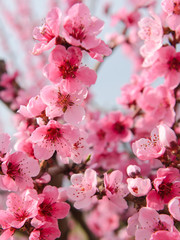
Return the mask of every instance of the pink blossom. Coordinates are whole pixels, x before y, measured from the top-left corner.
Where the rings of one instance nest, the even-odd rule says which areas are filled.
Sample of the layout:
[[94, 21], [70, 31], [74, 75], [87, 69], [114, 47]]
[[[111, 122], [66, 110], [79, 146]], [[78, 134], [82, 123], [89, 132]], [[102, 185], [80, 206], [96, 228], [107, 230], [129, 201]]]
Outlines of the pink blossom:
[[130, 193], [134, 196], [139, 197], [147, 195], [147, 194], [151, 189], [152, 188], [150, 179], [134, 178], [128, 178], [127, 181], [128, 185], [128, 189]]
[[[117, 213], [117, 209], [116, 206], [105, 197], [103, 199], [99, 200], [96, 208], [90, 212], [90, 213], [87, 217], [87, 223], [89, 227], [94, 233], [95, 235], [99, 237], [106, 236], [113, 231], [118, 228], [119, 224], [119, 215], [121, 215]], [[109, 239], [113, 240], [112, 238]]]
[[121, 89], [121, 97], [120, 97], [117, 99], [118, 103], [126, 106], [129, 107], [129, 106], [134, 104], [138, 98], [141, 92], [144, 88], [145, 84], [145, 80], [144, 78], [134, 74], [131, 78], [131, 82], [128, 84], [124, 85]]
[[98, 121], [94, 121], [96, 120], [90, 122], [88, 126], [88, 132], [89, 130], [88, 138], [87, 140], [91, 147], [92, 145], [93, 147], [93, 149], [96, 154], [96, 150], [99, 153], [103, 151], [107, 143], [107, 129], [105, 127], [105, 123], [104, 119], [102, 119], [97, 122]]
[[171, 46], [165, 46], [167, 47], [162, 47], [157, 53], [158, 57], [154, 64], [151, 67], [149, 73], [151, 80], [153, 80], [158, 77], [163, 76], [165, 77], [165, 83], [164, 85], [171, 89], [174, 89], [179, 84], [180, 80], [180, 53], [178, 52], [176, 52], [175, 48]]
[[150, 240], [180, 240], [180, 234], [177, 232], [169, 232], [165, 230], [161, 230], [159, 231], [158, 231], [152, 234]]
[[112, 23], [111, 23], [113, 26], [117, 24], [117, 23], [121, 21], [125, 24], [127, 28], [130, 27], [134, 26], [132, 25], [137, 25], [137, 23], [139, 20], [140, 16], [139, 12], [136, 11], [128, 12], [126, 8], [121, 8], [118, 12], [112, 15]]
[[3, 230], [0, 236], [0, 240], [9, 240], [12, 235], [14, 234], [15, 230], [16, 229], [13, 229], [9, 227], [10, 228], [4, 229], [3, 228], [4, 232]]
[[64, 34], [66, 40], [71, 44], [75, 46], [80, 46], [86, 49], [94, 48], [98, 46], [100, 41], [100, 40], [96, 38], [96, 35], [100, 33], [104, 24], [103, 21], [95, 17], [91, 17], [90, 12], [88, 7], [82, 3], [78, 4], [76, 4], [71, 7], [68, 12], [68, 15], [65, 17], [63, 27], [64, 25], [64, 30], [63, 34]]
[[80, 3], [84, 0], [64, 0], [65, 3], [68, 4], [68, 8], [72, 7], [73, 5], [77, 3]]
[[150, 139], [141, 138], [141, 139], [137, 141], [132, 144], [132, 149], [134, 153], [139, 159], [144, 160], [148, 160], [152, 159], [157, 158], [162, 155], [165, 152], [166, 146], [170, 146], [170, 142], [175, 141], [176, 141], [176, 136], [172, 129], [170, 129], [167, 125], [163, 124], [161, 124], [152, 130]]
[[124, 198], [128, 193], [127, 187], [126, 185], [122, 183], [123, 177], [123, 175], [121, 171], [117, 170], [109, 174], [105, 173], [104, 176], [104, 182], [106, 194], [109, 200], [111, 201], [120, 208], [122, 209], [126, 209], [128, 207], [126, 202], [124, 199]]
[[35, 157], [41, 160], [45, 160], [50, 158], [54, 153], [56, 151], [60, 156], [65, 157], [70, 157], [71, 155], [71, 149], [73, 144], [78, 140], [79, 134], [79, 130], [76, 128], [72, 128], [70, 125], [66, 124], [63, 125], [53, 120], [50, 120], [46, 126], [42, 126], [35, 129], [30, 138], [33, 144], [34, 151]]
[[162, 27], [161, 20], [155, 13], [151, 12], [150, 11], [151, 17], [145, 17], [140, 20], [138, 24], [139, 24], [140, 29], [138, 33], [141, 39], [144, 40], [144, 44], [141, 48], [140, 51], [141, 55], [145, 58], [144, 61], [143, 66], [146, 67], [152, 65], [152, 64], [155, 60], [156, 59], [154, 54], [157, 50], [161, 48], [162, 44], [163, 31]]
[[60, 84], [56, 84], [58, 85], [49, 86], [45, 86], [41, 91], [41, 97], [43, 101], [47, 106], [46, 111], [46, 115], [51, 118], [57, 117], [64, 116], [64, 120], [69, 123], [75, 125], [79, 124], [83, 119], [85, 114], [84, 108], [82, 107], [82, 103], [87, 94], [87, 90], [74, 93], [70, 93], [64, 89], [62, 88]]
[[180, 197], [174, 197], [168, 204], [168, 208], [170, 213], [176, 220], [180, 221]]
[[39, 220], [35, 218], [31, 221], [31, 225], [35, 228], [31, 233], [29, 237], [29, 240], [40, 240], [44, 239], [49, 240], [54, 240], [60, 237], [61, 233], [60, 231], [56, 220], [52, 220], [51, 222], [42, 222]]
[[41, 54], [42, 52], [51, 48], [55, 45], [56, 39], [59, 33], [60, 24], [61, 20], [61, 16], [62, 14], [59, 8], [53, 8], [53, 9], [49, 11], [46, 17], [45, 23], [40, 27], [35, 27], [33, 34], [34, 39], [35, 39], [41, 42], [40, 43], [36, 43], [33, 49], [32, 53], [36, 55]]
[[154, 209], [148, 208], [141, 208], [139, 212], [139, 214], [138, 221], [140, 226], [138, 228], [135, 233], [135, 239], [138, 240], [150, 240], [151, 238], [151, 236], [154, 232], [166, 230], [165, 231], [173, 232], [173, 225], [174, 227], [173, 221], [170, 216], [164, 214], [160, 214], [160, 216]]
[[155, 178], [153, 183], [155, 189], [150, 191], [147, 196], [147, 206], [153, 208], [157, 210], [161, 210], [164, 208], [164, 204], [168, 204], [170, 200], [176, 197], [180, 196], [180, 190], [179, 192], [180, 186], [180, 174], [177, 168], [159, 168], [157, 172], [157, 178]]
[[80, 135], [78, 139], [73, 145], [71, 151], [71, 155], [70, 159], [74, 162], [78, 164], [82, 162], [82, 160], [85, 160], [87, 158], [89, 154], [89, 150], [88, 145], [86, 140], [87, 138], [87, 134], [82, 130], [80, 130]]
[[139, 96], [137, 101], [139, 106], [146, 112], [148, 118], [149, 117], [153, 116], [156, 120], [158, 125], [161, 122], [166, 124], [171, 127], [174, 122], [175, 118], [174, 106], [175, 104], [175, 99], [172, 91], [167, 88], [166, 86], [162, 85], [161, 85], [156, 88], [150, 87], [146, 87], [143, 91], [143, 93]]
[[[50, 64], [46, 65], [45, 70], [44, 68], [44, 73], [50, 80], [51, 81], [55, 83], [63, 82], [63, 85], [68, 91], [72, 92], [81, 89], [84, 85], [89, 87], [91, 85], [95, 83], [97, 77], [95, 71], [90, 69], [89, 68], [84, 66], [80, 66], [81, 61], [82, 57], [82, 53], [80, 49], [77, 47], [70, 47], [66, 50], [67, 49], [63, 46], [59, 45], [51, 52], [49, 59]], [[62, 79], [66, 80], [62, 81]]]
[[71, 180], [72, 184], [67, 190], [67, 194], [70, 199], [74, 201], [75, 201], [74, 205], [76, 209], [84, 208], [89, 206], [91, 202], [91, 198], [95, 193], [96, 192], [97, 176], [96, 172], [92, 169], [91, 170], [90, 168], [86, 170], [84, 174], [80, 173], [78, 174], [74, 174], [71, 176]]
[[32, 218], [36, 216], [38, 211], [37, 212], [38, 200], [38, 196], [35, 190], [31, 189], [29, 189], [24, 191], [20, 194], [12, 193], [8, 195], [8, 198], [6, 203], [8, 208], [6, 209], [8, 210], [0, 210], [1, 217], [0, 222], [0, 223], [4, 229], [5, 225], [3, 223], [4, 221], [8, 221], [8, 223], [11, 227], [16, 228], [21, 228], [27, 220]]
[[162, 8], [167, 14], [167, 16], [166, 21], [169, 27], [173, 30], [175, 30], [180, 24], [180, 1], [178, 0], [174, 0], [170, 1], [166, 0], [162, 0], [161, 4]]
[[106, 44], [105, 43], [104, 41], [100, 40], [99, 39], [99, 43], [96, 47], [90, 48], [88, 52], [90, 56], [94, 59], [95, 59], [100, 62], [103, 62], [103, 57], [105, 56], [109, 56], [112, 52], [111, 48]]
[[70, 206], [66, 203], [61, 201], [59, 198], [59, 194], [58, 189], [54, 186], [47, 185], [43, 190], [42, 194], [39, 195], [40, 201], [39, 200], [38, 215], [35, 217], [37, 218], [43, 222], [48, 221], [50, 222], [53, 219], [62, 219], [66, 217], [69, 211]]
[[131, 140], [132, 134], [130, 129], [132, 125], [132, 118], [129, 116], [125, 116], [120, 113], [121, 112], [115, 111], [117, 112], [112, 112], [108, 115], [105, 117], [104, 121], [106, 122], [105, 126], [107, 133], [107, 140], [110, 141], [118, 141], [127, 142]]
[[22, 189], [29, 188], [33, 188], [33, 182], [32, 177], [33, 177], [37, 176], [40, 170], [39, 164], [37, 160], [33, 158], [28, 157], [25, 153], [21, 152], [16, 152], [6, 157], [4, 162], [3, 162], [1, 167], [4, 175], [0, 175], [0, 187], [3, 189], [13, 190], [17, 190], [17, 188]]

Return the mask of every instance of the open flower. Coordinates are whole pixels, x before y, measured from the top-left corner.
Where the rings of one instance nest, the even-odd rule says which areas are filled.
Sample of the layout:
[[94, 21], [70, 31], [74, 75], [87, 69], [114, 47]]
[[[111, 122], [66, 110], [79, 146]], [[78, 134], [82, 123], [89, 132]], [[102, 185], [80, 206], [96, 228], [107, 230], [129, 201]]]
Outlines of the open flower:
[[74, 205], [77, 209], [84, 208], [89, 206], [91, 202], [91, 197], [95, 194], [96, 190], [97, 179], [97, 175], [95, 171], [91, 169], [87, 169], [84, 174], [74, 174], [71, 176], [71, 180], [72, 184], [67, 190], [67, 194], [70, 199], [74, 201], [75, 201]]

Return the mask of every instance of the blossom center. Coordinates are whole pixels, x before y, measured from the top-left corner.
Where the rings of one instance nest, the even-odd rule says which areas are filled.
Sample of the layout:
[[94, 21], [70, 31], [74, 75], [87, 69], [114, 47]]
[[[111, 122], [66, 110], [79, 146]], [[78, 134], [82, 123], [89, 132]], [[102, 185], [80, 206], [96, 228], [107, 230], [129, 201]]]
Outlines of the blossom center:
[[167, 227], [160, 221], [159, 221], [157, 226], [153, 229], [154, 231], [154, 232], [162, 230], [164, 230], [168, 231]]
[[162, 182], [159, 186], [159, 189], [158, 194], [159, 194], [161, 198], [163, 198], [171, 193], [172, 189], [172, 185], [174, 184], [170, 183], [166, 183]]
[[77, 27], [73, 27], [72, 29], [72, 33], [71, 31], [70, 35], [71, 36], [77, 40], [79, 40], [82, 44], [82, 42], [86, 37], [84, 25], [80, 24], [81, 25]]
[[59, 128], [49, 128], [47, 131], [45, 138], [46, 140], [52, 142], [56, 142], [56, 140], [62, 136], [61, 131]]
[[29, 215], [30, 214], [26, 211], [20, 211], [22, 212], [19, 211], [15, 213], [14, 214], [17, 221], [24, 221], [24, 219], [26, 219]]
[[54, 204], [48, 203], [42, 202], [44, 203], [42, 203], [39, 205], [40, 209], [39, 211], [41, 215], [47, 216], [51, 217], [52, 216], [52, 212], [53, 208], [52, 205]]
[[177, 15], [180, 15], [180, 3], [176, 2], [174, 2], [174, 6], [173, 13]]
[[111, 194], [117, 193], [118, 191], [118, 187], [108, 186], [105, 188], [112, 193]]
[[75, 65], [71, 65], [70, 61], [69, 60], [65, 60], [63, 64], [62, 65], [58, 67], [64, 79], [71, 77], [69, 78], [75, 78], [76, 76], [76, 72], [78, 68], [79, 67]]
[[7, 172], [8, 176], [12, 178], [13, 179], [15, 179], [16, 176], [20, 174], [19, 164], [12, 164], [10, 161], [7, 166], [8, 170], [7, 168]]
[[151, 35], [151, 28], [148, 26], [147, 26], [143, 28], [145, 36], [145, 39], [149, 39]]
[[71, 106], [75, 104], [71, 101], [70, 96], [69, 94], [65, 95], [64, 95], [59, 92], [58, 91], [58, 95], [57, 106], [58, 106], [62, 107], [62, 111], [65, 113], [68, 107], [69, 106]]
[[47, 42], [51, 41], [55, 36], [52, 32], [52, 31], [47, 24], [45, 24], [40, 28], [40, 32], [47, 40]]
[[104, 130], [100, 129], [96, 134], [98, 136], [99, 140], [104, 140], [106, 133], [105, 134]]
[[172, 70], [180, 71], [180, 61], [176, 58], [172, 58], [172, 59], [168, 61], [169, 69]]
[[120, 134], [124, 133], [125, 129], [125, 127], [122, 123], [118, 121], [119, 122], [114, 123], [113, 125], [113, 129], [116, 133]]

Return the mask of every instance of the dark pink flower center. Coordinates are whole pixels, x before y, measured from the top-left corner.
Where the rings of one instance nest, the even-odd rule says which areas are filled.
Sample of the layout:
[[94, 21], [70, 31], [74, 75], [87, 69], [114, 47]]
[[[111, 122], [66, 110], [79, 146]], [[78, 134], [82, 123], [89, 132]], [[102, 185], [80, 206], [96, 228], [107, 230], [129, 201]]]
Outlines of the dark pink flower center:
[[125, 127], [123, 123], [118, 121], [119, 122], [114, 123], [113, 126], [112, 125], [114, 131], [119, 134], [123, 134], [125, 131]]
[[168, 61], [168, 65], [170, 70], [173, 70], [180, 71], [180, 60], [176, 58], [172, 58], [172, 59]]
[[177, 15], [180, 15], [180, 3], [178, 2], [174, 2], [174, 6], [173, 13]]
[[45, 140], [55, 143], [54, 142], [62, 136], [61, 131], [59, 128], [49, 128], [47, 131], [45, 138]]
[[15, 177], [17, 177], [20, 173], [20, 171], [19, 164], [12, 164], [10, 161], [7, 166], [7, 175], [13, 179], [15, 179]]
[[100, 129], [96, 134], [98, 136], [99, 140], [104, 140], [106, 134], [104, 130]]
[[40, 210], [39, 211], [40, 215], [47, 216], [51, 217], [52, 215], [53, 208], [53, 204], [45, 202], [41, 203], [39, 206]]
[[41, 28], [40, 32], [47, 40], [47, 42], [51, 41], [55, 36], [50, 28], [46, 23], [44, 26], [43, 24], [42, 30]]
[[137, 194], [138, 192], [138, 187], [132, 187], [133, 192]]
[[79, 40], [82, 44], [82, 42], [86, 37], [84, 25], [80, 24], [82, 25], [75, 27], [72, 28], [72, 32], [70, 33], [70, 37], [71, 36], [77, 40]]
[[72, 106], [75, 104], [71, 101], [70, 96], [69, 94], [65, 95], [64, 95], [59, 92], [58, 91], [58, 95], [57, 106], [63, 107], [62, 108], [63, 112], [65, 113], [68, 107], [68, 106]]
[[75, 150], [78, 150], [79, 148], [83, 148], [85, 147], [81, 145], [81, 141], [80, 140], [76, 142], [75, 142], [73, 146]]
[[118, 191], [118, 187], [109, 186], [109, 184], [106, 188], [107, 190], [111, 192], [111, 194], [117, 193]]
[[162, 230], [164, 230], [168, 231], [167, 227], [160, 221], [159, 221], [157, 226], [153, 229], [154, 232]]
[[58, 67], [64, 79], [69, 78], [75, 78], [76, 76], [76, 71], [78, 70], [78, 66], [76, 65], [71, 65], [70, 61], [69, 60], [65, 60], [62, 65]]
[[30, 214], [26, 211], [19, 211], [15, 213], [14, 214], [14, 215], [17, 221], [24, 221], [29, 215]]
[[0, 158], [3, 158], [6, 154], [7, 153], [2, 153], [0, 150]]
[[172, 190], [172, 185], [174, 184], [170, 183], [166, 183], [162, 182], [159, 186], [159, 189], [158, 194], [159, 194], [161, 198], [165, 198], [164, 197], [169, 195], [170, 194]]

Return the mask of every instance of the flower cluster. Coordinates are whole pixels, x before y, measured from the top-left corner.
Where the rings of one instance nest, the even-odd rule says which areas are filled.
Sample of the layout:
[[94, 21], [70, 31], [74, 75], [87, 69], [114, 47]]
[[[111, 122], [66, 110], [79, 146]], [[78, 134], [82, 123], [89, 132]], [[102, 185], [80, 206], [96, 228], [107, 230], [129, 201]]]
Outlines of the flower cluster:
[[[0, 133], [0, 188], [2, 195], [2, 200], [0, 214], [0, 240], [53, 240], [57, 239], [79, 240], [83, 239], [94, 240], [180, 240], [180, 118], [180, 54], [178, 50], [180, 39], [180, 0], [161, 0], [162, 11], [160, 15], [156, 15], [155, 0], [129, 0], [133, 6], [133, 10], [120, 9], [112, 14], [110, 5], [104, 6], [104, 11], [110, 17], [112, 26], [119, 29], [109, 35], [109, 46], [98, 36], [104, 25], [103, 21], [92, 15], [83, 0], [63, 0], [67, 8], [59, 7], [56, 1], [50, 1], [52, 8], [49, 10], [42, 26], [33, 28], [33, 36], [35, 43], [32, 52], [39, 60], [38, 68], [44, 77], [32, 73], [32, 79], [38, 79], [36, 90], [33, 85], [26, 91], [17, 80], [17, 72], [13, 75], [8, 74], [4, 61], [0, 62], [0, 98], [13, 112], [17, 130], [15, 134], [16, 142], [12, 141], [9, 135], [5, 133]], [[98, 68], [105, 58], [120, 45], [128, 56], [135, 62], [131, 82], [122, 87], [121, 96], [116, 101], [126, 109], [119, 108], [110, 112], [105, 112], [95, 109], [91, 105], [91, 94], [89, 88], [96, 83]], [[94, 69], [89, 67], [84, 63], [87, 57], [99, 62]], [[22, 9], [18, 11], [26, 18], [29, 11], [28, 7], [22, 4]], [[18, 27], [14, 22], [19, 34], [23, 31], [23, 25]], [[21, 41], [28, 38], [28, 32], [21, 37]], [[29, 62], [29, 74], [33, 67]], [[9, 22], [13, 24], [12, 19], [7, 15]], [[148, 12], [148, 16], [143, 15]]]

